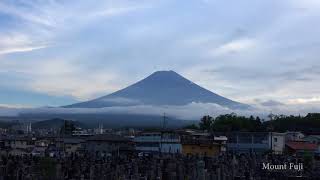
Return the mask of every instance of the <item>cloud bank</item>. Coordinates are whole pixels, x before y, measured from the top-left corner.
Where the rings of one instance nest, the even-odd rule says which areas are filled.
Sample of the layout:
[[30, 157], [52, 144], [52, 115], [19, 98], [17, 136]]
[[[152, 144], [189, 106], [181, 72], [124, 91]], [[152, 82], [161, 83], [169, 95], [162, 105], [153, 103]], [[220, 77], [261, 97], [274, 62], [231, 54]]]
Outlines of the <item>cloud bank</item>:
[[223, 114], [235, 113], [239, 115], [246, 116], [259, 116], [267, 120], [268, 120], [267, 116], [271, 113], [275, 114], [294, 115], [305, 115], [308, 113], [319, 112], [320, 108], [314, 108], [319, 107], [320, 103], [316, 104], [305, 106], [278, 104], [277, 107], [255, 104], [252, 109], [248, 110], [238, 110], [226, 108], [216, 104], [206, 103], [191, 103], [183, 106], [153, 106], [145, 105], [122, 107], [91, 108], [45, 108], [0, 108], [0, 116], [18, 116], [22, 114], [58, 114], [93, 114], [130, 114], [153, 115], [157, 115], [161, 116], [165, 112], [167, 116], [185, 120], [197, 120], [206, 115], [217, 116]]

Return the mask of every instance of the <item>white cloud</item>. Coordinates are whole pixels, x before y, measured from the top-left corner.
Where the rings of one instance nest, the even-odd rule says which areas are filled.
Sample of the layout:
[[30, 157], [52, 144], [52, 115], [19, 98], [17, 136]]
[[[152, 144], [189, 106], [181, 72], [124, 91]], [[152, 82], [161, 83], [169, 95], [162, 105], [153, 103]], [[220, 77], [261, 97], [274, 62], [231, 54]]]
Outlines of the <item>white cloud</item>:
[[[18, 52], [29, 52], [40, 49], [45, 49], [39, 56], [20, 56], [10, 59], [5, 56], [1, 56], [0, 70], [8, 74], [24, 80], [19, 82], [18, 87], [29, 90], [56, 96], [71, 96], [79, 100], [87, 100], [94, 97], [118, 90], [125, 81], [118, 82], [117, 73], [109, 68], [105, 68], [104, 64], [94, 69], [86, 66], [91, 64], [87, 61], [81, 61], [84, 51], [88, 51], [89, 47], [81, 49], [72, 49], [71, 52], [58, 50], [62, 45], [69, 44], [73, 48], [75, 39], [66, 40], [83, 29], [87, 28], [92, 25], [97, 25], [96, 21], [108, 17], [114, 17], [130, 13], [151, 7], [151, 3], [142, 2], [140, 3], [128, 1], [109, 1], [98, 1], [94, 2], [80, 1], [76, 3], [52, 1], [48, 2], [35, 1], [17, 2], [4, 1], [0, 2], [0, 11], [15, 19], [19, 19], [14, 26], [9, 32], [0, 30], [0, 55], [5, 55]], [[84, 47], [87, 42], [82, 42]], [[51, 49], [46, 49], [49, 45]]]
[[310, 10], [311, 9], [315, 10], [319, 10], [320, 6], [320, 1], [316, 0], [307, 0], [303, 1], [299, 0], [288, 0], [288, 1], [292, 6], [297, 8]]
[[129, 6], [127, 7], [116, 7], [110, 8], [103, 10], [95, 12], [94, 12], [88, 16], [90, 16], [90, 18], [105, 17], [110, 17], [118, 15], [126, 14], [132, 12], [137, 11], [137, 10], [146, 8], [148, 6]]
[[220, 114], [224, 114], [234, 112], [239, 113], [239, 115], [250, 115], [254, 112], [244, 111], [236, 111], [214, 104], [192, 103], [184, 106], [161, 106], [141, 105], [137, 106], [117, 107], [93, 108], [28, 108], [17, 110], [17, 114], [22, 113], [43, 114], [41, 113], [48, 114], [95, 114], [99, 113], [99, 114], [103, 113], [120, 114], [132, 114], [155, 115], [161, 115], [165, 112], [168, 116], [189, 120], [193, 120], [198, 119], [204, 115], [208, 114], [214, 116], [216, 116]]
[[289, 98], [288, 103], [292, 104], [296, 104], [301, 105], [305, 104], [320, 103], [320, 97], [312, 97], [310, 98], [302, 98], [290, 99]]
[[117, 75], [107, 69], [91, 71], [89, 74], [87, 68], [82, 66], [77, 65], [77, 62], [65, 60], [57, 60], [53, 59], [48, 61], [40, 62], [36, 65], [42, 68], [36, 71], [23, 71], [29, 77], [33, 80], [27, 85], [34, 91], [48, 94], [58, 96], [70, 96], [70, 95], [79, 100], [87, 100], [94, 97], [98, 95], [104, 94], [119, 89], [118, 83], [116, 83]]
[[0, 51], [0, 55], [3, 54], [7, 54], [19, 52], [26, 52], [40, 49], [45, 48], [47, 47], [45, 46], [29, 46], [23, 47], [23, 46], [21, 47], [13, 47], [9, 48], [11, 47], [1, 49]]
[[316, 108], [316, 106], [308, 105], [304, 106], [296, 105], [287, 105], [267, 106], [263, 106], [258, 104], [252, 105], [254, 108], [250, 110], [239, 110], [229, 109], [216, 104], [208, 103], [191, 103], [186, 105], [180, 106], [161, 106], [141, 105], [137, 106], [117, 107], [93, 108], [20, 108], [22, 109], [14, 108], [0, 108], [0, 116], [6, 115], [15, 116], [19, 115], [20, 113], [45, 114], [104, 114], [102, 113], [111, 114], [131, 114], [154, 115], [163, 115], [164, 112], [170, 117], [174, 117], [179, 119], [190, 120], [195, 120], [199, 119], [204, 115], [209, 115], [215, 117], [224, 114], [235, 113], [242, 116], [259, 116], [265, 119], [269, 119], [266, 117], [271, 113], [281, 115], [279, 114], [290, 115], [305, 115], [311, 112], [318, 112], [320, 108]]
[[0, 55], [13, 53], [20, 52], [26, 52], [44, 48], [46, 48], [48, 45], [44, 43], [39, 43], [33, 42], [33, 41], [30, 37], [23, 34], [16, 33], [14, 34], [0, 34]]
[[233, 40], [230, 42], [228, 42], [219, 46], [220, 47], [216, 48], [211, 52], [209, 53], [212, 54], [214, 56], [218, 56], [231, 54], [236, 53], [240, 53], [243, 51], [249, 50], [254, 47], [257, 46], [257, 42], [252, 39], [247, 39], [247, 38], [245, 39], [241, 39]]
[[0, 108], [5, 108], [10, 109], [8, 108], [15, 109], [27, 108], [31, 108], [31, 107], [27, 105], [15, 104], [0, 104]]
[[[26, 21], [33, 23], [51, 27], [55, 26], [55, 24], [54, 20], [49, 14], [48, 10], [48, 6], [52, 7], [52, 3], [47, 3], [51, 5], [49, 5], [43, 6], [46, 4], [42, 4], [41, 8], [39, 7], [32, 7], [32, 9], [26, 8], [23, 6], [14, 6], [14, 4], [7, 4], [3, 2], [0, 2], [0, 12], [2, 12], [19, 18]], [[40, 6], [40, 4], [32, 3], [31, 6]], [[25, 4], [28, 5], [28, 4], [29, 3]]]
[[101, 18], [118, 16], [151, 7], [150, 4], [144, 3], [132, 3], [129, 1], [118, 1], [116, 2], [111, 0], [103, 2], [96, 2], [92, 4], [100, 4], [95, 6], [85, 1], [80, 1], [76, 4], [68, 2], [48, 1], [44, 2], [31, 0], [29, 1], [13, 3], [15, 2], [6, 1], [0, 2], [0, 12], [20, 20], [9, 32], [0, 30], [0, 55], [18, 52], [26, 52], [35, 50], [45, 48], [50, 44], [57, 44], [62, 43], [60, 37], [61, 36], [65, 36], [69, 33], [72, 34], [79, 29], [83, 28], [89, 24], [94, 22]]
[[14, 74], [16, 78], [24, 80], [15, 83], [16, 88], [17, 88], [54, 96], [71, 96], [78, 100], [86, 100], [110, 93], [121, 88], [122, 83], [127, 81], [118, 81], [119, 77], [116, 71], [113, 71], [107, 68], [101, 67], [94, 70], [84, 64], [79, 64], [78, 60], [62, 59], [35, 59], [31, 60], [28, 60], [28, 63], [22, 63], [19, 61], [0, 61], [0, 69], [5, 70], [5, 73]]

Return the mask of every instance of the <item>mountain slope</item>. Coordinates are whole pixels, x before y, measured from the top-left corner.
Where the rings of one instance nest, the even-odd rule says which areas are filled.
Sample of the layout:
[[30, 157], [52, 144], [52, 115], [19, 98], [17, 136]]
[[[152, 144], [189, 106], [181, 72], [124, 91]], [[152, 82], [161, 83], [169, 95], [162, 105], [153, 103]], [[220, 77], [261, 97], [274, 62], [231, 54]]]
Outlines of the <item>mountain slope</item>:
[[146, 78], [128, 87], [108, 95], [90, 101], [69, 105], [64, 107], [73, 108], [96, 108], [118, 106], [150, 105], [185, 105], [193, 102], [200, 103], [214, 103], [226, 107], [234, 109], [246, 109], [250, 107], [248, 105], [236, 102], [221, 96], [203, 88], [185, 78], [173, 71], [157, 71]]
[[[57, 118], [51, 118], [53, 119], [39, 121], [32, 123], [32, 128], [35, 129], [57, 129], [61, 128], [64, 124], [66, 120], [65, 119]], [[77, 121], [72, 121], [73, 124], [78, 127], [82, 127], [82, 128], [86, 126], [81, 123]], [[70, 121], [69, 119], [68, 121]]]

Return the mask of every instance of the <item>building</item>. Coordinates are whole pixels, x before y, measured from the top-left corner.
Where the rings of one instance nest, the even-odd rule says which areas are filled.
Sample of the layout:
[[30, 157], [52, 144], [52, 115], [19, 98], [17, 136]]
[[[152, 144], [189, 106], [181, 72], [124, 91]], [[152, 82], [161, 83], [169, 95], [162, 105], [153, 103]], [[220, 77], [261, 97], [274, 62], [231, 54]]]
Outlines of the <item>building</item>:
[[32, 152], [30, 150], [26, 149], [10, 149], [12, 150], [8, 151], [8, 155], [9, 154], [13, 156], [19, 156], [28, 155]]
[[152, 152], [173, 153], [181, 153], [182, 146], [180, 141], [180, 137], [179, 134], [173, 131], [161, 131], [157, 132], [142, 132], [138, 134], [138, 135], [134, 137], [134, 141], [136, 145], [136, 150], [141, 151], [148, 152]]
[[310, 135], [308, 136], [303, 138], [304, 141], [306, 141], [310, 143], [316, 144], [318, 147], [317, 152], [315, 153], [320, 154], [320, 135]]
[[76, 138], [65, 138], [63, 139], [64, 147], [63, 147], [66, 154], [69, 155], [73, 153], [76, 153], [82, 150], [83, 146], [84, 148], [85, 141], [84, 139]]
[[303, 141], [291, 141], [286, 143], [286, 150], [285, 148], [286, 153], [287, 153], [291, 155], [298, 155], [311, 154], [315, 154], [317, 152], [318, 148], [317, 144], [312, 143]]
[[285, 140], [286, 142], [293, 141], [298, 141], [302, 140], [305, 136], [303, 133], [299, 132], [292, 131], [288, 131], [286, 132], [285, 133]]
[[89, 137], [86, 139], [85, 150], [90, 153], [92, 154], [101, 155], [119, 153], [125, 151], [132, 151], [134, 148], [134, 144], [131, 139], [122, 137], [117, 135], [109, 134], [103, 134], [101, 135], [97, 135]]
[[226, 147], [227, 137], [223, 136], [212, 136], [207, 133], [203, 133], [189, 132], [186, 134], [182, 135], [181, 141], [182, 145], [182, 154], [187, 155], [197, 155], [211, 157], [218, 155], [226, 151]]
[[61, 155], [63, 150], [62, 149], [57, 147], [56, 144], [49, 144], [47, 148], [46, 149], [46, 155], [48, 155], [50, 157], [56, 157]]
[[305, 141], [309, 141], [308, 142], [320, 145], [320, 135], [310, 135], [305, 137], [301, 140]]
[[14, 136], [10, 137], [5, 137], [1, 140], [4, 142], [4, 148], [7, 149], [21, 149], [28, 150], [33, 149], [33, 148], [35, 145], [36, 138], [32, 137], [27, 137]]
[[278, 154], [282, 154], [285, 148], [285, 134], [283, 133], [269, 132], [232, 132], [230, 133], [222, 133], [224, 134], [228, 137], [227, 148], [228, 152], [243, 153], [263, 153], [268, 151], [272, 151], [274, 153]]
[[285, 134], [283, 133], [271, 132], [273, 133], [269, 134], [270, 138], [273, 138], [271, 139], [270, 140], [270, 144], [272, 152], [276, 154], [282, 154], [284, 152], [285, 146]]
[[36, 146], [36, 148], [35, 146], [31, 152], [32, 155], [35, 156], [39, 156], [44, 157], [46, 155], [46, 151], [47, 147], [43, 146]]
[[35, 141], [35, 146], [44, 147], [48, 147], [49, 144], [53, 143], [54, 138], [44, 137], [46, 138], [37, 138]]

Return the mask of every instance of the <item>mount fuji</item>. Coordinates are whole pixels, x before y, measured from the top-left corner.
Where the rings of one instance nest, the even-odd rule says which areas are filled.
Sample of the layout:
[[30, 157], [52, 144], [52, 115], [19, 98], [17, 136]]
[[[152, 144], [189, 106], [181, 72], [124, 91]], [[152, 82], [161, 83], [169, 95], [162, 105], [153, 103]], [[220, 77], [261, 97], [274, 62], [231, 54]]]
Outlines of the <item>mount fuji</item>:
[[132, 85], [108, 95], [88, 101], [65, 106], [65, 108], [92, 108], [115, 107], [119, 107], [143, 105], [174, 105], [172, 106], [186, 105], [192, 103], [212, 103], [232, 109], [250, 109], [249, 105], [237, 102], [224, 97], [210, 91], [196, 84], [173, 71], [158, 71]]

